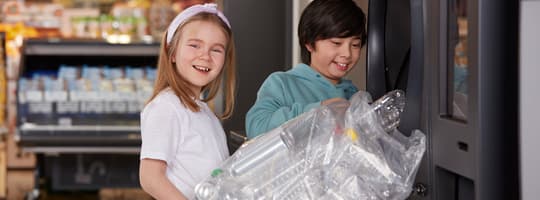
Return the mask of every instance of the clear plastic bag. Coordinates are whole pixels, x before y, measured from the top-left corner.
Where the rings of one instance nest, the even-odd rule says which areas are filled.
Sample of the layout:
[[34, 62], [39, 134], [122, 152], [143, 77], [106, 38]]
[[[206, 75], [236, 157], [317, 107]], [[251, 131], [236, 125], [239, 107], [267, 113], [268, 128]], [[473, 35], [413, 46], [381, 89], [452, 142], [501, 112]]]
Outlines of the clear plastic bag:
[[405, 99], [402, 91], [397, 90], [389, 93], [372, 103], [370, 95], [365, 92], [357, 92], [348, 103], [342, 102], [320, 107], [287, 122], [281, 126], [245, 143], [208, 178], [196, 186], [195, 192], [198, 199], [347, 199], [405, 199], [411, 192], [414, 178], [425, 149], [425, 136], [418, 130], [413, 131], [410, 137], [403, 136], [396, 128], [399, 124], [399, 115], [403, 110]]

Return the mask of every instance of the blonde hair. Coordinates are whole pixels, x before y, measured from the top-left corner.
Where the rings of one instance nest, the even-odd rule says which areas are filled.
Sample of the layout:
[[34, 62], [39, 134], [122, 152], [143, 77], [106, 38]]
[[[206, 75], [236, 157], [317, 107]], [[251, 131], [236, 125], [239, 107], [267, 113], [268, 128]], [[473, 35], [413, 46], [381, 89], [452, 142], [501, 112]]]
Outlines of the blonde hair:
[[155, 98], [160, 92], [170, 87], [174, 93], [178, 96], [182, 103], [193, 112], [199, 112], [200, 108], [193, 98], [195, 95], [188, 87], [189, 83], [181, 76], [178, 73], [172, 59], [176, 52], [177, 45], [183, 28], [187, 24], [196, 21], [207, 21], [218, 25], [226, 35], [228, 41], [226, 45], [224, 66], [218, 76], [213, 80], [202, 88], [201, 94], [205, 94], [202, 102], [212, 102], [216, 96], [223, 82], [224, 87], [225, 101], [224, 109], [222, 115], [217, 117], [221, 119], [228, 119], [232, 114], [235, 102], [236, 78], [235, 53], [234, 42], [232, 32], [228, 26], [215, 14], [207, 13], [199, 13], [185, 21], [176, 31], [169, 45], [167, 45], [165, 33], [162, 39], [157, 70], [156, 79], [152, 96], [148, 101], [149, 102]]

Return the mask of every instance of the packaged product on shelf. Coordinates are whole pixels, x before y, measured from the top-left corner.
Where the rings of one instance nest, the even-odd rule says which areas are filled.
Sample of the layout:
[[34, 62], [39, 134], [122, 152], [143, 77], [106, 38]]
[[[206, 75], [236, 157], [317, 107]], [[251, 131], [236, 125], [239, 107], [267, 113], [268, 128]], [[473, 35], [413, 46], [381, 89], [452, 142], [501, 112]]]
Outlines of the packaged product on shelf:
[[102, 78], [102, 73], [100, 67], [84, 65], [83, 64], [81, 76], [83, 79], [94, 80], [98, 80]]
[[36, 78], [29, 79], [23, 78], [22, 77], [19, 81], [18, 85], [19, 97], [19, 101], [24, 103], [29, 102], [42, 102], [43, 100], [43, 93], [40, 88], [39, 86], [40, 84], [40, 80]]
[[25, 7], [24, 2], [20, 1], [8, 1], [1, 4], [0, 3], [3, 22], [9, 23], [13, 23], [21, 21], [27, 20], [31, 17], [29, 15], [25, 15], [24, 13]]
[[112, 16], [103, 14], [99, 16], [100, 31], [100, 35], [102, 39], [105, 39], [113, 33], [113, 25], [112, 25], [114, 21]]
[[63, 79], [59, 79], [53, 78], [47, 76], [43, 78], [44, 90], [44, 101], [49, 102], [64, 102], [68, 100], [68, 97], [67, 92], [64, 88], [64, 81]]
[[127, 102], [127, 113], [132, 114], [138, 114], [140, 113], [144, 106], [144, 101], [136, 100], [138, 101], [131, 101]]
[[[135, 79], [136, 91], [138, 92], [147, 93], [151, 93], [153, 90], [153, 84], [150, 80], [144, 79], [137, 79], [136, 81]], [[147, 96], [148, 99], [151, 96]]]
[[135, 101], [130, 101], [129, 104], [129, 112], [133, 113], [142, 111], [143, 108], [147, 100], [151, 97], [153, 88], [153, 84], [149, 80], [143, 79], [139, 79], [134, 83], [136, 83], [137, 91]]
[[138, 40], [148, 42], [150, 42], [153, 40], [147, 41], [146, 37], [147, 38], [150, 37], [147, 30], [148, 24], [146, 18], [143, 16], [136, 18], [136, 35], [138, 39]]
[[151, 5], [149, 11], [149, 27], [150, 33], [155, 40], [159, 42], [163, 33], [166, 29], [169, 24], [172, 20], [174, 18], [175, 14], [171, 6], [171, 0], [154, 0]]
[[[64, 65], [60, 65], [59, 69], [58, 70], [58, 78], [64, 80], [66, 85], [65, 89], [68, 94], [68, 100], [69, 102], [64, 103], [60, 103], [60, 107], [64, 108], [65, 107], [67, 109], [59, 109], [66, 112], [77, 112], [79, 111], [78, 107], [78, 103], [77, 103], [79, 100], [78, 93], [84, 85], [79, 83], [79, 70], [77, 67], [73, 66]], [[77, 106], [74, 106], [75, 103]]]
[[88, 89], [87, 79], [78, 79], [76, 80], [72, 80], [68, 81], [68, 83], [71, 87], [70, 88], [69, 95], [69, 99], [72, 101], [83, 101], [87, 99], [85, 91], [86, 92]]
[[17, 93], [19, 103], [25, 103], [27, 102], [26, 97], [26, 92], [28, 89], [26, 88], [30, 87], [27, 85], [29, 84], [27, 79], [23, 77], [19, 79], [18, 82], [17, 87], [18, 85], [18, 95]]
[[89, 38], [96, 39], [101, 37], [100, 24], [99, 18], [95, 17], [88, 17], [86, 18], [87, 30], [87, 35]]
[[76, 114], [80, 112], [79, 107], [79, 103], [75, 101], [62, 101], [60, 102], [56, 102], [56, 112], [59, 114]]
[[49, 3], [29, 3], [24, 5], [26, 7], [23, 11], [23, 15], [28, 15], [30, 16], [29, 20], [25, 21], [26, 24], [33, 27], [42, 28], [50, 28], [59, 29], [61, 25], [61, 19], [63, 11], [63, 6], [59, 4]]
[[[44, 93], [44, 98], [45, 102], [49, 102], [53, 104], [54, 110], [53, 114], [57, 114], [56, 118], [61, 118], [60, 115], [64, 114], [75, 113], [79, 112], [78, 103], [74, 102], [70, 102], [68, 96], [68, 91], [66, 88], [66, 84], [65, 79], [58, 76], [58, 78], [55, 78], [49, 76], [43, 77]], [[69, 124], [65, 118], [63, 125]]]
[[[103, 93], [108, 93], [113, 92], [113, 85], [111, 80], [106, 79], [102, 79], [99, 84], [99, 91]], [[107, 97], [103, 97], [102, 99], [107, 100]]]
[[77, 38], [86, 38], [87, 33], [86, 28], [87, 24], [86, 23], [86, 17], [80, 16], [76, 17], [71, 18], [72, 32], [71, 30], [72, 36], [73, 36]]
[[126, 66], [125, 69], [127, 78], [135, 80], [144, 78], [144, 71], [143, 69], [139, 67], [135, 67], [135, 68], [130, 66]]
[[19, 80], [19, 103], [22, 103], [19, 109], [24, 112], [31, 114], [53, 114], [53, 102], [46, 102], [44, 98], [43, 83], [42, 84], [43, 76], [36, 75], [31, 79], [25, 79], [23, 78]]
[[[115, 89], [115, 91], [129, 95], [129, 94], [134, 93], [134, 85], [133, 80], [126, 78], [119, 78], [113, 80], [113, 85]], [[125, 100], [129, 100], [131, 98], [126, 97]]]
[[[55, 51], [44, 51], [45, 55], [39, 54], [29, 51], [25, 51], [21, 58], [23, 65], [21, 75], [16, 81], [20, 82], [18, 93], [20, 97], [16, 103], [17, 113], [16, 117], [20, 124], [35, 124], [39, 130], [44, 125], [53, 127], [69, 125], [76, 129], [83, 125], [85, 129], [89, 126], [104, 126], [108, 130], [109, 126], [122, 126], [131, 132], [138, 125], [139, 114], [146, 99], [141, 98], [140, 92], [152, 87], [152, 82], [148, 82], [146, 66], [148, 62], [154, 63], [154, 61], [145, 61], [146, 57], [141, 58], [137, 55], [148, 55], [148, 50], [157, 51], [159, 46], [152, 44], [121, 45], [109, 44], [99, 41], [95, 44], [88, 41], [62, 40], [52, 42], [40, 40], [25, 40], [24, 48], [32, 49], [34, 45], [47, 45], [47, 48], [71, 51], [73, 46], [73, 52], [57, 55]], [[118, 49], [117, 51], [105, 51], [105, 56], [93, 49], [109, 49]], [[143, 63], [143, 66], [134, 66], [125, 67], [129, 63]], [[127, 56], [117, 55], [118, 51], [125, 51], [128, 47]], [[35, 130], [25, 129], [27, 134]], [[97, 43], [104, 45], [96, 47]], [[63, 127], [60, 127], [61, 131], [65, 131]], [[131, 54], [132, 50], [138, 52]], [[111, 56], [106, 52], [112, 52]], [[69, 44], [58, 46], [58, 44]]]
[[0, 3], [2, 7], [3, 21], [7, 23], [12, 23], [23, 22], [27, 25], [43, 30], [39, 34], [43, 36], [47, 36], [41, 34], [51, 31], [58, 33], [58, 29], [60, 28], [61, 24], [61, 19], [63, 11], [63, 6], [59, 4], [49, 3], [26, 3], [26, 4], [22, 1], [9, 1], [4, 4]]
[[104, 76], [105, 79], [112, 80], [124, 77], [124, 70], [118, 67], [114, 67], [104, 66], [103, 72]]
[[129, 67], [126, 67], [126, 71], [127, 77], [128, 77], [133, 80], [135, 85], [135, 89], [137, 97], [135, 98], [131, 101], [129, 101], [129, 108], [128, 108], [130, 113], [140, 112], [144, 106], [144, 104], [146, 101], [150, 96], [153, 89], [153, 83], [145, 78], [145, 71], [146, 70], [141, 67], [135, 68], [131, 67], [127, 66]]
[[61, 32], [63, 37], [68, 38], [86, 38], [88, 34], [81, 32], [87, 28], [87, 24], [83, 22], [86, 17], [91, 17], [95, 18], [99, 16], [99, 9], [95, 8], [67, 8], [63, 10], [61, 24]]
[[[59, 75], [59, 77], [63, 77], [66, 83], [66, 90], [68, 93], [68, 101], [66, 102], [58, 102], [57, 105], [57, 111], [61, 114], [77, 114], [80, 112], [79, 103], [80, 99], [78, 95], [81, 87], [79, 85], [79, 80], [77, 80], [77, 73], [76, 75], [77, 70], [76, 68], [66, 67], [63, 71], [61, 67], [59, 72], [65, 72], [65, 76]], [[61, 74], [63, 73], [58, 73]]]
[[100, 114], [105, 113], [105, 106], [103, 102], [95, 101], [83, 101], [81, 102], [80, 103], [80, 113], [83, 114]]
[[79, 72], [77, 67], [70, 66], [66, 65], [60, 65], [58, 72], [58, 78], [60, 78], [66, 80], [74, 80], [78, 79], [79, 75], [78, 74]]
[[156, 76], [156, 67], [152, 67], [148, 66], [145, 68], [146, 74], [146, 79], [151, 81], [153, 82], [155, 80]]
[[135, 20], [134, 17], [128, 16], [127, 16], [120, 17], [120, 21], [119, 19], [120, 25], [119, 30], [122, 35], [125, 35], [130, 37], [130, 40], [135, 34], [136, 28], [135, 24]]
[[99, 92], [101, 76], [101, 68], [94, 66], [83, 65], [81, 74], [81, 78], [79, 81], [82, 87], [79, 96], [80, 100], [81, 113], [94, 113], [99, 114], [105, 112], [105, 106], [102, 101], [101, 96]]

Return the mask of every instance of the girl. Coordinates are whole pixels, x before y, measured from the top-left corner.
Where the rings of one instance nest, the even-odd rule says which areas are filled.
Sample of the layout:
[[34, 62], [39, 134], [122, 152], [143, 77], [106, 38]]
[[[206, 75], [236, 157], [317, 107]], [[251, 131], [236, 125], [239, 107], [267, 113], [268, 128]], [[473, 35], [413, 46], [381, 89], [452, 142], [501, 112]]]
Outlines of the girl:
[[221, 118], [227, 118], [231, 115], [234, 104], [235, 74], [233, 38], [229, 23], [225, 16], [217, 9], [215, 3], [191, 6], [179, 14], [170, 24], [162, 42], [158, 64], [157, 77], [153, 94], [149, 101], [141, 113], [141, 134], [142, 140], [140, 161], [140, 182], [143, 189], [156, 199], [194, 199], [194, 194], [193, 190], [196, 184], [205, 178], [229, 155], [224, 132], [219, 120], [206, 104], [216, 96], [222, 82], [225, 82], [225, 108]]

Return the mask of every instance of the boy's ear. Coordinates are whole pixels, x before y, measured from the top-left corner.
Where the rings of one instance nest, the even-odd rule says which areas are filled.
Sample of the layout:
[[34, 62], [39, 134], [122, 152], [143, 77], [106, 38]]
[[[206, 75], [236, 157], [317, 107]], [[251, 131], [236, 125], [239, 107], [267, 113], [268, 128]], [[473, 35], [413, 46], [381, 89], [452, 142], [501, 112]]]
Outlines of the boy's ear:
[[314, 50], [313, 46], [309, 44], [305, 44], [306, 49], [310, 52], [313, 52]]

